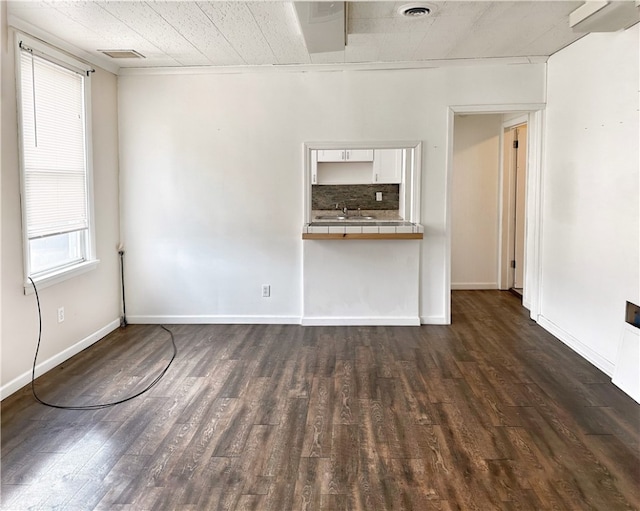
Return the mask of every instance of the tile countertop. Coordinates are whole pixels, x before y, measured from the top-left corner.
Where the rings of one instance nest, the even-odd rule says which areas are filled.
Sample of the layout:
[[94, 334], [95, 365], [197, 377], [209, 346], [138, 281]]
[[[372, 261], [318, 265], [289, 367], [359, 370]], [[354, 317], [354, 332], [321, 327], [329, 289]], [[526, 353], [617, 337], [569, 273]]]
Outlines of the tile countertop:
[[302, 239], [423, 239], [423, 226], [419, 224], [404, 221], [350, 220], [338, 220], [330, 221], [315, 221], [305, 224], [303, 228]]

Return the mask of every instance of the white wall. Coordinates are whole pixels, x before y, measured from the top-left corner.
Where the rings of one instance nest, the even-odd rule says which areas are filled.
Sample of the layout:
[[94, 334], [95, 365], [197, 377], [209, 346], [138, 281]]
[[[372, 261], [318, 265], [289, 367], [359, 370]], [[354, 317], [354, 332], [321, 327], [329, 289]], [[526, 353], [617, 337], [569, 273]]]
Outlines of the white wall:
[[542, 275], [541, 314], [540, 323], [606, 372], [612, 374], [623, 329], [625, 301], [640, 302], [639, 205], [639, 130], [638, 125], [639, 29], [638, 24], [625, 32], [589, 35], [551, 57], [548, 63], [548, 94], [546, 124], [546, 155], [543, 172]]
[[[309, 72], [249, 72], [230, 74], [123, 75], [119, 80], [122, 221], [127, 260], [128, 318], [132, 321], [224, 321], [229, 320], [300, 321], [301, 311], [303, 141], [368, 141], [423, 140], [422, 215], [426, 235], [421, 247], [420, 315], [424, 322], [446, 322], [446, 250], [445, 215], [448, 106], [544, 102], [545, 66], [537, 64], [487, 67], [477, 66], [414, 70]], [[261, 284], [272, 285], [272, 297], [264, 300], [260, 295]]]
[[[117, 97], [116, 77], [110, 73], [97, 69], [92, 79], [93, 139], [97, 257], [101, 260], [97, 269], [40, 291], [40, 298], [43, 315], [43, 335], [39, 359], [45, 370], [67, 358], [118, 325], [119, 310], [118, 263], [116, 248], [119, 237], [118, 184]], [[38, 321], [35, 295], [25, 295], [23, 289], [23, 271], [19, 173], [15, 85], [13, 32], [8, 31], [3, 16], [2, 27], [2, 153], [1, 198], [2, 258], [1, 262], [2, 318], [0, 394], [4, 397], [26, 384], [29, 380], [38, 333]], [[59, 306], [65, 306], [65, 322], [58, 325], [56, 315]], [[2, 9], [6, 9], [6, 3], [2, 1]]]
[[454, 130], [452, 192], [451, 289], [498, 289], [498, 240], [499, 206], [500, 132], [502, 125], [502, 115], [456, 115]]

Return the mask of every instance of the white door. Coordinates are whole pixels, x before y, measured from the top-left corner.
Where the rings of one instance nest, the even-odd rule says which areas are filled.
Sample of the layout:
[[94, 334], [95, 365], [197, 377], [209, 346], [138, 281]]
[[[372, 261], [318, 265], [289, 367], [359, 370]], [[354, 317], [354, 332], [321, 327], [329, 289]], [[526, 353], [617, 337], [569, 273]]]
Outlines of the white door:
[[524, 286], [524, 263], [525, 241], [525, 216], [526, 212], [525, 207], [526, 200], [527, 150], [527, 125], [525, 124], [515, 128], [514, 138], [515, 164], [515, 212], [514, 245], [514, 259], [515, 263], [513, 288], [521, 290]]

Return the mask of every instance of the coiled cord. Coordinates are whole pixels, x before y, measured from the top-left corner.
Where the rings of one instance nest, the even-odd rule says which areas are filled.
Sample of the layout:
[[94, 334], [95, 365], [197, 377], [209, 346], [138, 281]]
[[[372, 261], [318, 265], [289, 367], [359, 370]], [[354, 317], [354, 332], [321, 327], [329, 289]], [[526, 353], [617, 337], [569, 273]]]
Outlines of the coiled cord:
[[169, 333], [173, 349], [172, 357], [166, 366], [153, 381], [142, 390], [131, 396], [117, 401], [99, 404], [81, 405], [62, 405], [49, 403], [40, 398], [37, 394], [35, 388], [35, 374], [37, 359], [40, 347], [42, 335], [42, 316], [40, 302], [37, 288], [32, 278], [28, 277], [33, 287], [36, 298], [39, 322], [38, 339], [32, 368], [31, 385], [32, 394], [37, 401], [46, 406], [58, 409], [71, 410], [98, 410], [115, 406], [132, 400], [147, 392], [157, 384], [161, 380], [168, 370], [176, 357], [178, 352], [173, 332], [161, 324], [161, 328]]

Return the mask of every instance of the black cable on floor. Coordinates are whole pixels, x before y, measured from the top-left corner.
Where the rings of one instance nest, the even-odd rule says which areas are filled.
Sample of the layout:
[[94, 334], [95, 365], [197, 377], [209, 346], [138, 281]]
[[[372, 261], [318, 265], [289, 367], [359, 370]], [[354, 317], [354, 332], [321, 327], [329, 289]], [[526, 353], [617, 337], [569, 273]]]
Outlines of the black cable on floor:
[[31, 277], [28, 278], [33, 287], [36, 298], [38, 312], [39, 322], [38, 340], [34, 358], [32, 370], [31, 385], [32, 394], [36, 400], [42, 404], [53, 408], [69, 410], [98, 410], [110, 407], [127, 402], [134, 399], [147, 392], [157, 384], [167, 372], [177, 355], [177, 347], [175, 341], [173, 332], [164, 326], [159, 326], [170, 334], [173, 351], [172, 357], [166, 366], [160, 373], [147, 387], [133, 395], [117, 401], [100, 404], [71, 406], [54, 404], [49, 403], [43, 400], [37, 395], [34, 382], [35, 376], [36, 363], [41, 342], [42, 332], [42, 316], [37, 287]]

